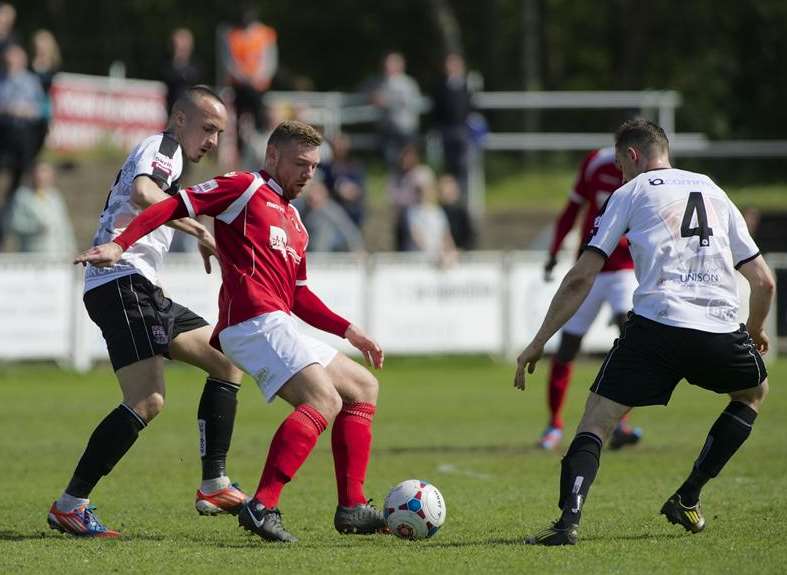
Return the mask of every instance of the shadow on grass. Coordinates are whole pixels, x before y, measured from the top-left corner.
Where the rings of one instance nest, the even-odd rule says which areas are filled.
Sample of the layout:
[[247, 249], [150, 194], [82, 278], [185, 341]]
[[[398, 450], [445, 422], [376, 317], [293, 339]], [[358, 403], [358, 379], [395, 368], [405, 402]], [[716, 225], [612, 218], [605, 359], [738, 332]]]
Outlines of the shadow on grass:
[[29, 533], [25, 533], [9, 530], [0, 530], [0, 541], [6, 541], [17, 542], [22, 541], [52, 539], [59, 537], [60, 535], [56, 533], [39, 532]]
[[445, 454], [452, 453], [471, 453], [494, 454], [523, 454], [537, 452], [545, 452], [535, 446], [509, 445], [493, 445], [473, 446], [451, 445], [424, 445], [420, 446], [385, 447], [373, 450], [377, 453], [397, 455], [403, 454], [424, 453], [424, 454], [435, 453]]
[[[456, 453], [461, 454], [517, 455], [532, 454], [562, 455], [563, 449], [551, 450], [545, 450], [534, 444], [521, 444], [519, 445], [430, 445], [408, 446], [394, 446], [374, 448], [373, 452], [377, 454], [399, 455], [414, 454], [429, 454], [433, 453], [444, 454]], [[618, 453], [630, 454], [662, 452], [672, 448], [668, 446], [656, 446], [646, 444], [615, 451], [606, 449], [605, 455], [615, 457]]]
[[[44, 531], [28, 532], [22, 532], [10, 530], [0, 530], [0, 541], [5, 541], [16, 542], [37, 540], [58, 541], [56, 540], [70, 541], [79, 540], [83, 541], [97, 539], [95, 540], [108, 541], [109, 539], [82, 537], [69, 535], [53, 531], [49, 532]], [[147, 534], [135, 534], [132, 536], [122, 537], [111, 540], [121, 542], [146, 541], [161, 541], [172, 538], [161, 535]]]
[[679, 533], [661, 534], [646, 533], [623, 535], [615, 535], [609, 536], [601, 535], [585, 537], [581, 537], [580, 541], [613, 541], [617, 540], [634, 541], [639, 541], [652, 540], [656, 541], [660, 540], [684, 538], [689, 536], [690, 534], [677, 532]]

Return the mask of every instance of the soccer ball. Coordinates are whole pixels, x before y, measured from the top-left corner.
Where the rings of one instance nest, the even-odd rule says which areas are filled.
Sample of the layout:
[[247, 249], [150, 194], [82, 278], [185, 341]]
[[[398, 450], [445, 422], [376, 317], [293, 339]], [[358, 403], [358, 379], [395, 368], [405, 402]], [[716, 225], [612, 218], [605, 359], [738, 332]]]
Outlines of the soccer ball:
[[385, 500], [384, 507], [384, 515], [387, 525], [391, 532], [401, 538], [414, 540], [432, 537], [444, 523], [446, 515], [445, 503], [442, 495], [435, 486], [427, 482], [415, 479], [410, 479], [402, 482], [394, 487], [389, 493]]

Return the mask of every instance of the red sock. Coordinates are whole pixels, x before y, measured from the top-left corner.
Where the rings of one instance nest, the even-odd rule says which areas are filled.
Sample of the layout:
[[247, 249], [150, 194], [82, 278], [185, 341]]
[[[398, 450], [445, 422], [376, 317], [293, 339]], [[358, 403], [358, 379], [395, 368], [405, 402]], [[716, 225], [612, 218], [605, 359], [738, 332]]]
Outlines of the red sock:
[[550, 371], [548, 393], [548, 403], [551, 416], [550, 423], [551, 427], [563, 428], [562, 411], [571, 377], [573, 362], [563, 363], [553, 357]]
[[284, 420], [272, 439], [267, 458], [256, 493], [255, 498], [267, 508], [272, 508], [277, 506], [282, 489], [294, 476], [297, 471], [309, 455], [321, 434], [327, 428], [327, 421], [319, 411], [306, 404], [302, 404]]
[[366, 503], [366, 499], [363, 488], [370, 456], [372, 437], [372, 420], [376, 410], [374, 404], [361, 402], [345, 403], [342, 410], [334, 421], [332, 432], [332, 448], [334, 460], [339, 504], [343, 506], [350, 507]]

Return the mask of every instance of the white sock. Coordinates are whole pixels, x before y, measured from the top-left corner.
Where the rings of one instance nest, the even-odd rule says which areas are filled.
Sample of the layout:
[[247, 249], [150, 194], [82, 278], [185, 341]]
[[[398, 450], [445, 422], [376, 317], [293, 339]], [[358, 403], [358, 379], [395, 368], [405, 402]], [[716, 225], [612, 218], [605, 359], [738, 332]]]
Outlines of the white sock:
[[72, 496], [64, 492], [56, 502], [56, 508], [60, 511], [66, 513], [72, 512], [81, 507], [89, 503], [89, 499], [84, 499]]
[[231, 483], [229, 478], [226, 476], [222, 476], [212, 479], [202, 480], [200, 488], [201, 492], [206, 494], [211, 493], [230, 487]]

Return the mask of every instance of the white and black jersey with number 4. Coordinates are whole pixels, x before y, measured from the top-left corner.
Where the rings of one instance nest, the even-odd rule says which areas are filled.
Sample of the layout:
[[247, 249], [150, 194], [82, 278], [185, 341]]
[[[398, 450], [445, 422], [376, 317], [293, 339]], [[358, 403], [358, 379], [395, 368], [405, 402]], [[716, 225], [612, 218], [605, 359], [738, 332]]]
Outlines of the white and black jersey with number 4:
[[662, 324], [714, 333], [734, 332], [740, 326], [736, 320], [739, 304], [736, 269], [757, 256], [759, 251], [748, 231], [742, 215], [723, 190], [706, 175], [670, 168], [645, 172], [621, 187], [611, 196], [597, 219], [586, 249], [597, 251], [606, 257], [617, 247], [619, 238], [624, 234], [629, 239], [638, 285], [634, 295], [634, 313]]
[[[118, 236], [142, 209], [131, 201], [134, 180], [140, 176], [148, 176], [156, 182], [160, 188], [170, 194], [177, 193], [177, 186], [183, 167], [183, 159], [181, 149], [176, 139], [171, 134], [161, 133], [145, 139], [132, 150], [122, 167], [109, 193], [104, 209], [99, 218], [99, 225], [93, 240], [93, 246], [111, 241]], [[124, 253], [120, 261], [112, 267], [99, 268], [88, 265], [85, 272], [85, 292], [120, 277], [138, 273], [148, 279], [154, 286], [158, 284], [157, 271], [172, 240], [173, 229], [163, 225], [139, 240]]]

